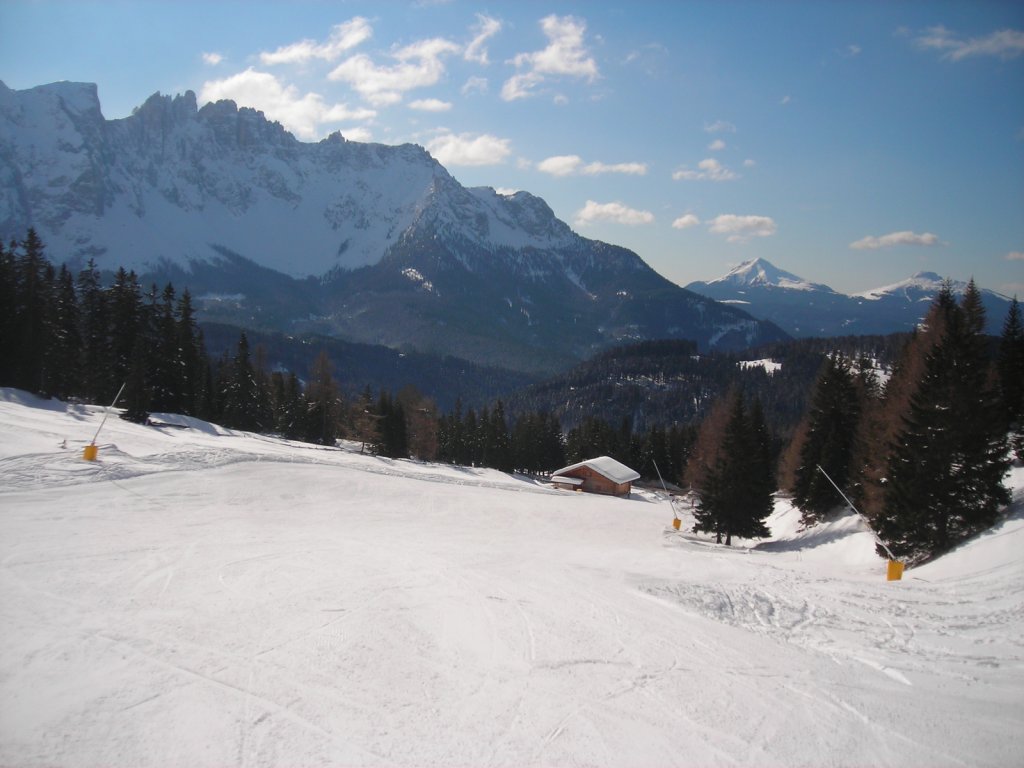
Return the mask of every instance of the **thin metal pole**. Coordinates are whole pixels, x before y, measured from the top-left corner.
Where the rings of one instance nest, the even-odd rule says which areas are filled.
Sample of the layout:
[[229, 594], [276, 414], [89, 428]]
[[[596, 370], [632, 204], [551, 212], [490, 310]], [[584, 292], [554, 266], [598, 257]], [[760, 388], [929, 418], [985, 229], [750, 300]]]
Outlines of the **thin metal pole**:
[[656, 462], [652, 459], [652, 463], [653, 463], [664, 491], [669, 498], [670, 506], [672, 508], [674, 521], [680, 519], [676, 510], [675, 506], [672, 502], [671, 496], [667, 490], [667, 488]]
[[851, 509], [867, 523], [873, 537], [876, 541], [887, 553], [890, 559], [895, 561], [897, 559], [885, 544], [879, 538], [871, 528], [865, 516], [859, 511], [845, 494], [820, 465], [816, 465], [817, 468], [844, 499]]
[[95, 434], [91, 442], [91, 445], [95, 445], [96, 440], [105, 423], [109, 414], [109, 409], [114, 407], [124, 390], [127, 382], [122, 384], [122, 385], [110, 406], [105, 408], [104, 415], [100, 425]]

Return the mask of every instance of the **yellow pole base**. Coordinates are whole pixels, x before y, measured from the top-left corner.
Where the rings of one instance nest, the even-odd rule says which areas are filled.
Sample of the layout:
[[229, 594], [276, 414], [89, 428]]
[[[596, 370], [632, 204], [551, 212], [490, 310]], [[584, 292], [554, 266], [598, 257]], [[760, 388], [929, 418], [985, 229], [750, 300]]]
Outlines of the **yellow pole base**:
[[97, 459], [98, 451], [98, 447], [94, 443], [89, 445], [85, 446], [83, 454], [83, 459], [87, 461], [94, 461]]
[[680, 529], [681, 521], [679, 518], [675, 518], [672, 523], [673, 527], [676, 531]]
[[890, 581], [901, 580], [904, 568], [904, 564], [899, 561], [889, 560], [887, 566], [887, 580]]

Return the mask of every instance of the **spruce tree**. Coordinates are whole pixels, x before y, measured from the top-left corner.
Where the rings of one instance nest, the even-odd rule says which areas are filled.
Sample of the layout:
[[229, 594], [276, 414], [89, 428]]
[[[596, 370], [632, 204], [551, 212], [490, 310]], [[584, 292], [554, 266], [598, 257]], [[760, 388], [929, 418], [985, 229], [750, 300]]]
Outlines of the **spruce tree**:
[[73, 277], [66, 267], [62, 265], [58, 274], [48, 320], [50, 328], [50, 342], [47, 348], [45, 366], [48, 372], [47, 394], [63, 399], [82, 394], [81, 377], [81, 350], [82, 344], [79, 329], [80, 323], [78, 304]]
[[765, 418], [763, 404], [759, 398], [755, 398], [751, 406], [748, 422], [751, 446], [749, 471], [751, 484], [751, 514], [762, 520], [773, 512], [774, 506], [774, 497], [777, 487], [772, 436], [770, 432]]
[[511, 442], [503, 402], [499, 399], [491, 413], [488, 433], [492, 442], [489, 450], [490, 466], [501, 471], [512, 471], [512, 457]]
[[224, 425], [235, 429], [252, 431], [256, 429], [256, 386], [247, 336], [243, 331], [240, 335], [235, 354], [231, 359], [224, 362], [221, 367], [221, 379], [219, 384], [220, 408]]
[[916, 562], [943, 553], [964, 539], [994, 524], [1001, 506], [1009, 502], [1009, 494], [1002, 482], [1007, 466], [1003, 415], [994, 389], [983, 334], [984, 314], [970, 288], [960, 307], [952, 299], [951, 289], [946, 285], [937, 300], [934, 311], [938, 336], [925, 358], [923, 375], [915, 392], [890, 455], [883, 511], [877, 522], [878, 532], [896, 556]]
[[14, 311], [18, 301], [15, 259], [13, 251], [7, 250], [0, 240], [0, 307], [6, 308], [0, 311], [0, 386], [14, 386], [15, 382], [13, 364], [17, 351], [15, 343], [16, 337], [15, 329], [17, 320]]
[[754, 464], [758, 463], [758, 437], [745, 408], [742, 396], [737, 391], [729, 395], [729, 409], [720, 448], [706, 479], [695, 514], [695, 531], [716, 533], [716, 542], [731, 545], [733, 536], [757, 538], [769, 535], [765, 521], [772, 509], [771, 491], [765, 477], [755, 477], [751, 471], [752, 457]]
[[[335, 445], [340, 429], [341, 409], [340, 395], [332, 374], [332, 363], [326, 351], [321, 351], [314, 362], [310, 374], [310, 382], [306, 393], [305, 439], [309, 442], [331, 446]], [[285, 420], [290, 418], [289, 412], [295, 405], [294, 385], [289, 384], [285, 412], [278, 414]]]
[[109, 334], [110, 327], [107, 296], [100, 282], [100, 273], [91, 259], [79, 274], [77, 280], [77, 291], [79, 308], [81, 347], [81, 395], [90, 402], [100, 402], [113, 389], [111, 348]]
[[[108, 401], [115, 396], [122, 383], [127, 382], [129, 375], [133, 370], [133, 361], [137, 349], [146, 349], [137, 344], [140, 335], [144, 335], [144, 321], [142, 299], [136, 274], [120, 268], [115, 277], [114, 283], [109, 292], [108, 304], [109, 312], [107, 316], [110, 342], [110, 355], [109, 362], [111, 373], [109, 384], [110, 391], [100, 393], [101, 401]], [[140, 387], [145, 382], [136, 374], [136, 382]]]
[[209, 365], [195, 318], [190, 292], [186, 288], [178, 300], [176, 314], [174, 361], [179, 373], [179, 406], [183, 414], [200, 416], [204, 395], [206, 370]]
[[1014, 450], [1018, 460], [1024, 461], [1024, 327], [1017, 298], [1014, 297], [1004, 323], [998, 349], [997, 362], [1000, 395], [1005, 416], [1005, 423], [1012, 440]]
[[50, 305], [53, 298], [53, 271], [45, 257], [43, 244], [34, 229], [29, 228], [15, 259], [15, 304], [7, 310], [13, 311], [14, 321], [14, 353], [12, 361], [14, 386], [39, 394], [44, 394], [47, 388], [44, 355], [50, 341], [51, 326], [49, 321]]
[[154, 290], [154, 299], [150, 307], [152, 327], [152, 351], [149, 378], [151, 385], [151, 409], [158, 412], [178, 413], [182, 411], [182, 369], [180, 363], [175, 293], [173, 286], [168, 283], [157, 301]]
[[812, 524], [822, 519], [828, 511], [838, 506], [842, 501], [819, 467], [841, 488], [849, 488], [850, 471], [860, 411], [857, 391], [849, 362], [837, 356], [828, 356], [817, 379], [810, 402], [806, 432], [800, 454], [800, 463], [796, 470], [793, 491], [795, 504], [802, 512], [803, 524]]

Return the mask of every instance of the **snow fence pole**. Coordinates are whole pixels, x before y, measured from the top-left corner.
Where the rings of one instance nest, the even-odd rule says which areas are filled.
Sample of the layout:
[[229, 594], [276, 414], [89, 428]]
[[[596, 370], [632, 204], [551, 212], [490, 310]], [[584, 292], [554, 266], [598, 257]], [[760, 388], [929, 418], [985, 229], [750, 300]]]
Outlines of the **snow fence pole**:
[[[871, 529], [872, 535], [878, 545], [882, 547], [886, 552], [889, 558], [887, 569], [887, 580], [901, 580], [904, 564], [895, 557], [891, 551], [878, 537]], [[816, 467], [826, 478], [842, 497], [853, 511], [865, 521], [870, 529], [870, 525], [865, 517], [854, 505], [840, 488], [820, 465]]]
[[92, 461], [96, 460], [98, 453], [98, 446], [96, 446], [96, 440], [108, 417], [110, 409], [114, 407], [121, 396], [126, 386], [126, 381], [122, 385], [110, 406], [105, 408], [103, 418], [90, 444], [84, 448], [83, 458], [88, 461]]
[[[670, 499], [670, 505], [673, 511], [673, 528], [678, 531], [680, 529], [681, 521], [676, 512], [675, 508]], [[669, 496], [666, 485], [661, 474], [656, 462], [652, 458], [652, 463], [653, 463], [666, 496]]]

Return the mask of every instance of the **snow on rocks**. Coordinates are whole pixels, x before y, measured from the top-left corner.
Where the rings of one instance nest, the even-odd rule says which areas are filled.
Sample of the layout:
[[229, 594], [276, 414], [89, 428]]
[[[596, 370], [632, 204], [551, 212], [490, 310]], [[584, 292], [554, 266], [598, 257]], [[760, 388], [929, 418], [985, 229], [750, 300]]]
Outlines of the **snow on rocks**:
[[804, 532], [786, 501], [778, 502], [770, 540], [725, 549], [691, 533], [664, 535], [673, 513], [663, 496], [644, 490], [628, 500], [567, 493], [499, 472], [382, 459], [255, 436], [164, 416], [151, 428], [110, 419], [100, 436], [99, 462], [82, 462], [81, 449], [98, 426], [103, 409], [46, 402], [0, 389], [0, 759], [3, 765], [628, 765], [1010, 765], [1024, 753], [1024, 618], [1021, 498], [1001, 526], [954, 552], [889, 584], [869, 533], [852, 515]]

